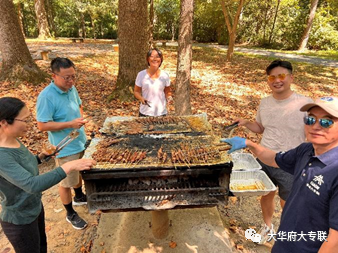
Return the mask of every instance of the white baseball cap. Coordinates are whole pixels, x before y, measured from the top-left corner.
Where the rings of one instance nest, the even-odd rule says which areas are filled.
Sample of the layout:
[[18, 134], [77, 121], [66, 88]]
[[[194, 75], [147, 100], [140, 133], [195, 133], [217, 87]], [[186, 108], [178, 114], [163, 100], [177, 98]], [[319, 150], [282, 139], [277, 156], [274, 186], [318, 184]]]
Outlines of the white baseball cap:
[[324, 97], [318, 98], [313, 102], [315, 103], [310, 103], [306, 104], [300, 108], [300, 111], [306, 112], [310, 110], [312, 108], [316, 106], [320, 107], [331, 115], [337, 118], [338, 118], [338, 98], [336, 97], [326, 96], [328, 97]]

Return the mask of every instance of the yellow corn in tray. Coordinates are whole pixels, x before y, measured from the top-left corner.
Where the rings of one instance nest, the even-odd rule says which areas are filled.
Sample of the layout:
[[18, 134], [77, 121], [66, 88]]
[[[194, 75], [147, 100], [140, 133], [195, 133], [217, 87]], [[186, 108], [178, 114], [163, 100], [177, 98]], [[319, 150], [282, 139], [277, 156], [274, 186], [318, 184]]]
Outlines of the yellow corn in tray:
[[240, 182], [232, 183], [230, 188], [232, 189], [230, 190], [239, 191], [256, 190], [265, 190], [266, 188], [263, 183], [259, 180], [254, 180], [256, 181], [251, 181], [243, 182], [245, 181]]

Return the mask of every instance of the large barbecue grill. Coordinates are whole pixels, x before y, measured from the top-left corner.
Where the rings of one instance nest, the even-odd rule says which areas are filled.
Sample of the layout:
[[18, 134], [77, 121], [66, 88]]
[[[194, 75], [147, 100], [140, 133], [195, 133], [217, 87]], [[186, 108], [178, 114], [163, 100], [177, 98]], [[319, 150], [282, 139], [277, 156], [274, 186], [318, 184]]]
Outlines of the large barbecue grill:
[[99, 137], [93, 139], [85, 153], [85, 157], [94, 159], [98, 161], [96, 167], [88, 171], [82, 172], [86, 190], [89, 211], [92, 213], [98, 210], [166, 210], [174, 208], [185, 208], [214, 206], [221, 202], [226, 204], [229, 191], [230, 174], [233, 165], [226, 151], [229, 147], [224, 144], [219, 144], [218, 136], [214, 136], [210, 125], [207, 121], [206, 114], [201, 115], [154, 117], [137, 118], [133, 117], [113, 117], [107, 118], [102, 129]]

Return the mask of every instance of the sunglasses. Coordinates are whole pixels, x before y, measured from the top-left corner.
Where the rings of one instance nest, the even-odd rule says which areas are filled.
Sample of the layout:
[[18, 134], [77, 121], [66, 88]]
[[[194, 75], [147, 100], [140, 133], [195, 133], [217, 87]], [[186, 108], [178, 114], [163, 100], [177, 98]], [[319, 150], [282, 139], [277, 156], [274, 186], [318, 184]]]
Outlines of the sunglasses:
[[[321, 127], [326, 128], [331, 128], [334, 123], [335, 122], [331, 119], [323, 118], [325, 119], [319, 119], [319, 123]], [[315, 117], [311, 116], [305, 116], [304, 119], [304, 123], [307, 125], [314, 125], [316, 123], [317, 119]]]
[[278, 74], [277, 76], [273, 75], [268, 75], [268, 81], [272, 82], [276, 80], [277, 78], [282, 81], [286, 79], [285, 78], [289, 75], [291, 74], [281, 73], [283, 74]]

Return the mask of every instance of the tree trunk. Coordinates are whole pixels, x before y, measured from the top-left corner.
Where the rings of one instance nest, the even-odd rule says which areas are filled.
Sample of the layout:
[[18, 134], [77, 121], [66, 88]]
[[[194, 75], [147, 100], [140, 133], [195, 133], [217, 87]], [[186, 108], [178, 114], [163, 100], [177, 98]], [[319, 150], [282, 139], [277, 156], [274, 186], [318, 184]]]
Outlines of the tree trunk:
[[22, 7], [22, 3], [18, 2], [20, 3], [17, 3], [17, 9], [19, 21], [20, 28], [22, 33], [24, 37], [26, 37], [23, 24], [23, 15], [21, 5]]
[[55, 23], [53, 18], [55, 15], [54, 7], [53, 6], [53, 0], [46, 0], [45, 4], [47, 16], [48, 23], [51, 31], [52, 37], [55, 37], [56, 35], [56, 28]]
[[96, 39], [96, 30], [95, 21], [93, 17], [91, 15], [91, 21], [93, 34], [92, 35], [94, 39], [95, 41]]
[[148, 21], [148, 12], [147, 8], [148, 0], [124, 0], [118, 2], [118, 9], [119, 13], [118, 20], [119, 56], [119, 68], [116, 87], [109, 99], [119, 98], [122, 101], [130, 101], [134, 98], [133, 93], [133, 89], [137, 73], [142, 70], [147, 68], [146, 54], [149, 48]]
[[45, 8], [45, 4], [44, 0], [35, 0], [35, 12], [37, 17], [39, 33], [38, 39], [47, 39], [52, 37], [50, 31]]
[[266, 43], [266, 28], [269, 21], [268, 18], [268, 14], [270, 7], [271, 2], [269, 1], [267, 1], [267, 5], [265, 7], [264, 17], [263, 28], [263, 38], [262, 42], [264, 46]]
[[150, 22], [149, 27], [149, 47], [152, 48], [154, 47], [153, 37], [154, 23], [154, 1], [152, 0], [150, 0], [150, 9], [149, 18]]
[[175, 109], [176, 115], [187, 115], [192, 114], [190, 99], [190, 91], [191, 87], [190, 83], [191, 75], [192, 51], [192, 35], [193, 13], [194, 0], [181, 0], [180, 16], [179, 25], [178, 48], [177, 65], [176, 78], [175, 101]]
[[86, 32], [85, 23], [84, 14], [85, 13], [81, 12], [81, 28], [82, 38], [86, 38]]
[[269, 44], [270, 44], [272, 39], [273, 33], [275, 26], [277, 17], [278, 9], [279, 11], [280, 1], [282, 0], [278, 0], [278, 1], [275, 13], [273, 24], [269, 38]]
[[306, 28], [303, 34], [302, 38], [300, 42], [300, 45], [298, 49], [300, 51], [304, 50], [306, 48], [309, 37], [310, 32], [312, 27], [314, 16], [315, 18], [315, 13], [318, 5], [318, 1], [320, 0], [312, 0], [311, 4], [309, 17]]
[[38, 83], [43, 81], [47, 77], [46, 73], [42, 72], [35, 63], [32, 58], [29, 51], [20, 28], [18, 16], [17, 16], [13, 2], [9, 0], [0, 0], [0, 50], [2, 54], [2, 67], [0, 75], [0, 79], [18, 82], [19, 81], [27, 81], [33, 83]]
[[172, 30], [171, 28], [172, 33], [172, 37], [171, 40], [174, 41], [175, 39], [175, 35], [176, 31], [175, 26], [175, 21], [173, 21], [172, 26]]
[[227, 55], [227, 60], [229, 63], [232, 59], [232, 55], [233, 56], [236, 39], [236, 36], [237, 26], [240, 15], [241, 14], [244, 3], [245, 0], [239, 0], [239, 3], [237, 9], [236, 15], [231, 25], [230, 18], [231, 18], [230, 14], [226, 8], [224, 0], [220, 0], [221, 2], [222, 9], [227, 27], [229, 35], [229, 43]]

